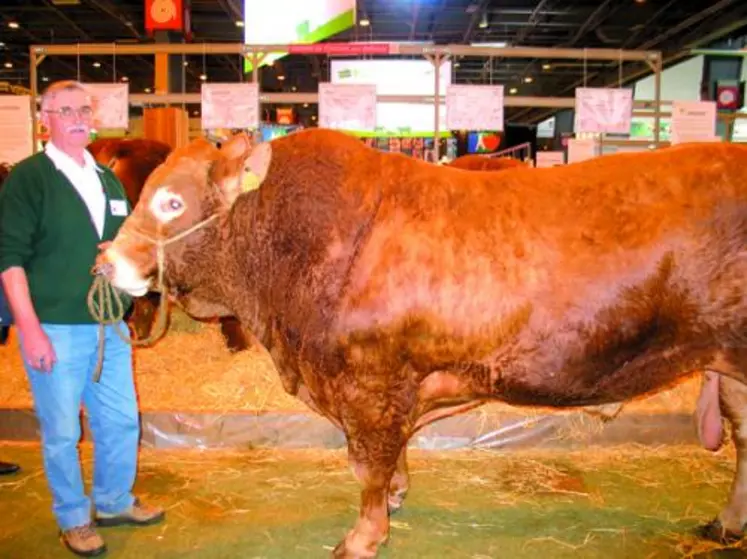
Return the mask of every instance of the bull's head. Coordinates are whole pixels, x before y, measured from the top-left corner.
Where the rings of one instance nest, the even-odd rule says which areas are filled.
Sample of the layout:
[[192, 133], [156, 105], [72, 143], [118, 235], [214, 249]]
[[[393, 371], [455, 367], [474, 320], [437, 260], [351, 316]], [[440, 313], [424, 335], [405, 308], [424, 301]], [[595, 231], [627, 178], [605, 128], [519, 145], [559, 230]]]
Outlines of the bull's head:
[[165, 253], [170, 261], [178, 260], [208, 229], [217, 227], [221, 216], [227, 213], [239, 195], [245, 191], [261, 184], [267, 173], [271, 158], [271, 149], [268, 143], [254, 145], [246, 134], [235, 135], [219, 150], [202, 138], [185, 147], [176, 150], [149, 176], [133, 213], [127, 218], [114, 241], [101, 253], [97, 261], [96, 272], [105, 275], [115, 287], [134, 296], [143, 296], [151, 287], [151, 279], [157, 268], [158, 247], [165, 247]]

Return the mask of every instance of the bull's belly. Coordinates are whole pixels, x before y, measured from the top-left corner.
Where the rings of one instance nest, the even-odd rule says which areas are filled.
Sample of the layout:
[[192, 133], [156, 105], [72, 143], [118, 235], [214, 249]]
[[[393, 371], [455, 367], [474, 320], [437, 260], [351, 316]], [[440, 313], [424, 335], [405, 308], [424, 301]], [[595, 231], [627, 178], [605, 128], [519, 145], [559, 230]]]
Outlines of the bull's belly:
[[621, 352], [605, 362], [596, 357], [570, 359], [559, 365], [551, 366], [552, 359], [541, 359], [541, 354], [494, 366], [492, 383], [493, 397], [513, 405], [525, 405], [559, 407], [572, 407], [594, 405], [624, 401], [665, 389], [685, 377], [702, 370], [713, 361], [719, 349], [716, 345], [710, 346], [700, 344], [685, 346], [655, 346], [636, 352]]

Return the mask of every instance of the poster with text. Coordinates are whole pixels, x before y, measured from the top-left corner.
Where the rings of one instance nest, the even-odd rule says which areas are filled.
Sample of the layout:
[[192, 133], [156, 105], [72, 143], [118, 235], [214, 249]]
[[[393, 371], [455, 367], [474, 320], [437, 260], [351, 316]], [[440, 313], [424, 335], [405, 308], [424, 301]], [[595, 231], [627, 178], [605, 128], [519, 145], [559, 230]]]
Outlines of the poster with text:
[[670, 140], [673, 145], [686, 142], [706, 142], [721, 141], [716, 134], [716, 122], [717, 104], [713, 101], [672, 101], [672, 110]]
[[504, 86], [480, 85], [448, 85], [446, 91], [446, 115], [447, 129], [452, 130], [487, 131], [504, 131]]
[[583, 133], [630, 134], [633, 106], [633, 91], [629, 88], [576, 88], [574, 133]]
[[209, 130], [222, 128], [235, 129], [257, 129], [260, 123], [259, 92], [259, 85], [255, 83], [203, 83], [201, 90], [201, 101], [202, 129]]
[[31, 97], [27, 95], [0, 95], [0, 163], [13, 165], [33, 154], [31, 111]]
[[94, 121], [94, 127], [98, 129], [106, 128], [111, 129], [126, 129], [129, 125], [129, 84], [125, 83], [90, 83], [86, 85], [94, 99], [94, 106], [95, 110]]
[[373, 131], [376, 127], [377, 95], [377, 89], [375, 85], [363, 84], [344, 84], [322, 83], [319, 86], [319, 126], [325, 128], [364, 131]]

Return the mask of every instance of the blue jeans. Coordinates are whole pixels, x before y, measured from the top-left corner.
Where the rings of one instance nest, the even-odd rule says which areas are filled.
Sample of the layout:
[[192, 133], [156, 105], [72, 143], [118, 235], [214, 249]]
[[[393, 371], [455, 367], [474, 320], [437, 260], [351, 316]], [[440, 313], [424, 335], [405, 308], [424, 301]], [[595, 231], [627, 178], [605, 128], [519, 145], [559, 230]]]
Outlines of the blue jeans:
[[[131, 346], [120, 338], [112, 325], [106, 326], [104, 362], [99, 384], [93, 382], [93, 374], [97, 361], [99, 324], [68, 325], [42, 324], [56, 354], [57, 361], [51, 373], [40, 372], [25, 364], [33, 395], [36, 414], [40, 425], [44, 467], [53, 502], [53, 511], [60, 529], [64, 530], [91, 522], [91, 501], [87, 498], [83, 484], [78, 446], [81, 434], [80, 412], [81, 401], [85, 406], [94, 444], [94, 468], [92, 497], [95, 508], [106, 513], [116, 514], [128, 509], [135, 500], [131, 492], [135, 480], [140, 429], [133, 375]], [[125, 333], [128, 327], [120, 322], [120, 330]]]

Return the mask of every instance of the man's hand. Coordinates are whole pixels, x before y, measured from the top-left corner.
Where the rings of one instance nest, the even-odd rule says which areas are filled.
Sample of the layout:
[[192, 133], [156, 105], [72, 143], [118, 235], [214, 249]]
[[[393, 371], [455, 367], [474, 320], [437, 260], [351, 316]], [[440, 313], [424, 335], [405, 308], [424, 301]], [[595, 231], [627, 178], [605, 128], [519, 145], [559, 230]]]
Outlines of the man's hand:
[[52, 345], [48, 337], [41, 327], [32, 327], [27, 330], [21, 332], [23, 341], [21, 350], [25, 360], [35, 369], [40, 371], [49, 373], [57, 361], [56, 354]]

